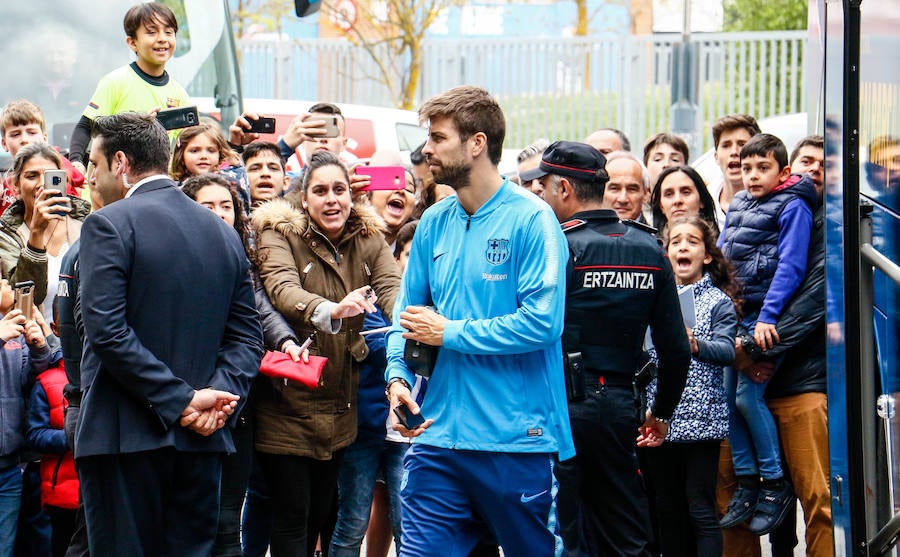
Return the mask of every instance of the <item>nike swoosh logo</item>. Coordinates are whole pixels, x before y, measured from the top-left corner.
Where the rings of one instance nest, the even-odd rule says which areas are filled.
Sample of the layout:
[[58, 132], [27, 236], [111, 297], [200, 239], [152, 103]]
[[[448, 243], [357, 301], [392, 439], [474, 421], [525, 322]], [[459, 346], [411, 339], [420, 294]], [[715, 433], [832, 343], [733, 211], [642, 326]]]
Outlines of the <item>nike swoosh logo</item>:
[[443, 252], [433, 256], [433, 261], [435, 261], [439, 258], [447, 254], [445, 253], [447, 252]]
[[527, 495], [523, 492], [521, 495], [520, 500], [523, 503], [528, 503], [547, 493], [549, 491], [545, 490], [541, 492], [533, 495]]

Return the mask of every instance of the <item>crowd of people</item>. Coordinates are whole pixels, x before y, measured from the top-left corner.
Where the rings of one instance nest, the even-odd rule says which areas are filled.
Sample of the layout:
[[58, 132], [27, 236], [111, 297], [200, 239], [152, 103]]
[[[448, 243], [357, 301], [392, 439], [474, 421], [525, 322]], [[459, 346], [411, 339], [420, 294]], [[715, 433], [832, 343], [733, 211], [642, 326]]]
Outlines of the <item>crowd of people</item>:
[[[687, 143], [669, 132], [647, 137], [640, 157], [622, 131], [603, 127], [580, 141], [536, 141], [521, 151], [511, 177], [497, 172], [506, 129], [503, 111], [487, 90], [463, 85], [426, 100], [419, 112], [429, 138], [407, 159], [386, 150], [350, 164], [342, 156], [347, 140], [340, 106], [322, 101], [297, 117], [276, 144], [248, 130], [264, 114], [244, 113], [224, 131], [214, 120], [168, 132], [156, 121], [157, 110], [189, 104], [188, 96], [164, 69], [174, 52], [178, 20], [163, 3], [135, 5], [125, 16], [124, 31], [137, 60], [101, 79], [65, 152], [48, 145], [42, 109], [26, 99], [9, 102], [0, 113], [0, 137], [15, 160], [5, 181], [0, 231], [0, 367], [0, 555], [121, 555], [242, 556], [359, 555], [364, 538], [369, 556], [404, 555], [636, 555], [760, 556], [760, 536], [769, 534], [774, 555], [794, 554], [796, 501], [802, 506], [808, 555], [833, 555], [827, 447], [823, 137], [810, 135], [789, 149], [746, 114], [723, 115], [711, 128], [722, 179], [707, 184], [691, 165]], [[285, 354], [299, 368], [327, 358], [312, 385], [259, 371], [265, 352]], [[397, 189], [374, 189], [360, 165], [406, 167]], [[305, 166], [290, 176], [284, 163], [296, 154]], [[61, 191], [48, 185], [59, 170], [67, 177]], [[337, 136], [325, 132], [335, 117]]]

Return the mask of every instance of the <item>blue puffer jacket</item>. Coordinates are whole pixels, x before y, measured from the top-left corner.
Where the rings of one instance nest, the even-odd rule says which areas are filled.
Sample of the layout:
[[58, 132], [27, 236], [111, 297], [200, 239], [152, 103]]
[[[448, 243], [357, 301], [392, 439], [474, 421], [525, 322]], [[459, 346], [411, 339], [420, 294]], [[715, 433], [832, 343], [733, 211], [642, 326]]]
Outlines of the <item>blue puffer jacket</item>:
[[808, 176], [792, 175], [763, 198], [756, 199], [746, 191], [739, 192], [731, 203], [726, 219], [726, 225], [719, 242], [722, 251], [736, 267], [737, 277], [742, 284], [745, 316], [759, 312], [759, 322], [776, 323], [784, 307], [796, 291], [805, 276], [813, 209], [817, 204], [815, 186]]
[[[365, 339], [369, 349], [369, 354], [361, 364], [357, 407], [358, 411], [358, 440], [367, 439], [384, 439], [386, 432], [386, 420], [388, 416], [389, 404], [384, 394], [386, 384], [384, 373], [387, 363], [386, 356], [385, 337], [384, 333], [368, 335]], [[375, 313], [365, 313], [364, 330], [370, 330], [392, 324], [379, 307]]]
[[18, 464], [19, 452], [24, 444], [26, 398], [24, 391], [29, 380], [38, 373], [47, 369], [51, 358], [51, 350], [48, 344], [41, 348], [26, 345], [25, 336], [20, 336], [1, 343], [0, 348], [0, 471]]

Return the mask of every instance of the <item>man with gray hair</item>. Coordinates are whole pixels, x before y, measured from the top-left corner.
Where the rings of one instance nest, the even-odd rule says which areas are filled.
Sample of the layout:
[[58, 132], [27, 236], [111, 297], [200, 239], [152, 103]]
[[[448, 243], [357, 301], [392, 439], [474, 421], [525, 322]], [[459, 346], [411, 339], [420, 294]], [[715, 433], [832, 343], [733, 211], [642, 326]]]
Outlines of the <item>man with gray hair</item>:
[[624, 151], [616, 151], [607, 155], [606, 170], [609, 175], [609, 180], [604, 191], [603, 202], [604, 207], [614, 209], [621, 220], [632, 220], [647, 224], [642, 214], [643, 207], [649, 198], [648, 172], [639, 158], [631, 153]]
[[549, 140], [540, 138], [522, 150], [517, 156], [517, 161], [518, 165], [517, 170], [520, 185], [531, 191], [540, 197], [543, 195], [544, 188], [539, 179], [540, 176], [538, 167], [541, 160], [541, 156], [549, 145]]
[[[682, 321], [672, 269], [654, 238], [641, 225], [625, 220], [601, 203], [610, 165], [600, 152], [583, 143], [559, 141], [547, 147], [539, 167], [545, 187], [545, 200], [561, 223], [570, 251], [567, 268], [565, 322], [562, 341], [570, 420], [577, 456], [559, 463], [559, 523], [567, 554], [571, 557], [606, 555], [649, 556], [650, 525], [648, 502], [638, 470], [636, 438], [642, 446], [659, 446], [667, 435], [669, 420], [681, 396], [690, 361], [689, 344]], [[641, 345], [648, 325], [659, 357], [658, 395], [647, 413], [642, 413], [635, 397], [634, 374], [640, 366]], [[597, 320], [616, 324], [614, 328], [598, 329]], [[634, 281], [631, 285], [611, 278], [627, 276]]]

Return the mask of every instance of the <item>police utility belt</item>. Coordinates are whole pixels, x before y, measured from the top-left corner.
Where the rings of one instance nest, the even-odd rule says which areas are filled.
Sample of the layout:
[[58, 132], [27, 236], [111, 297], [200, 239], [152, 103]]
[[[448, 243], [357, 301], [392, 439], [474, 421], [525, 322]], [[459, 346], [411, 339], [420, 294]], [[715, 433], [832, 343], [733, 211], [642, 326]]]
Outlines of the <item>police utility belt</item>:
[[606, 383], [612, 386], [632, 387], [637, 401], [641, 400], [642, 406], [646, 406], [645, 389], [652, 379], [656, 377], [657, 371], [655, 363], [643, 357], [632, 376], [623, 374], [607, 373], [585, 367], [581, 352], [564, 352], [564, 371], [567, 400], [571, 402], [577, 402], [586, 399], [585, 388], [587, 382], [603, 377]]

